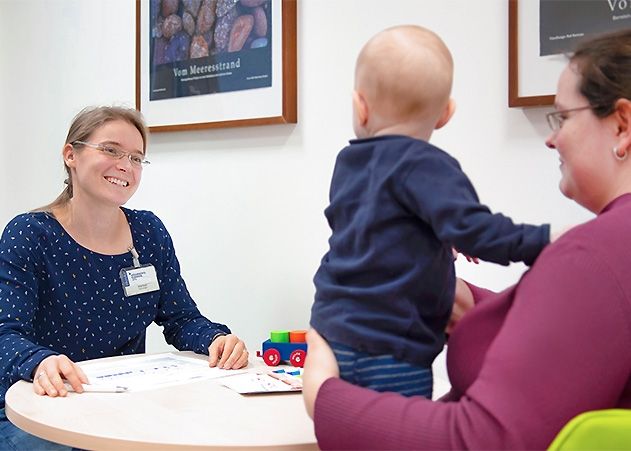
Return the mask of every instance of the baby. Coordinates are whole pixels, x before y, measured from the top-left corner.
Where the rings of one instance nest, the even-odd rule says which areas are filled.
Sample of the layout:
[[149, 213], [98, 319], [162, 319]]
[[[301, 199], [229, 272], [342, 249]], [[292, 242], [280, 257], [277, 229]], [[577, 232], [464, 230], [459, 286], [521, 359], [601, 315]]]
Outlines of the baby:
[[433, 131], [445, 125], [454, 113], [455, 105], [450, 97], [453, 74], [453, 62], [449, 50], [436, 34], [420, 26], [408, 25], [386, 29], [370, 39], [360, 52], [356, 65], [353, 98], [353, 125], [356, 136], [338, 155], [330, 187], [330, 206], [324, 211], [332, 231], [327, 251], [314, 278], [316, 292], [310, 324], [327, 339], [335, 352], [343, 379], [376, 390], [431, 397], [433, 380], [430, 366], [445, 344], [445, 330], [452, 308], [455, 285], [453, 247], [470, 256], [506, 265], [513, 261], [523, 261], [530, 266], [550, 240], [550, 226], [517, 225], [501, 214], [494, 214], [479, 201], [473, 186], [453, 157], [429, 143]]

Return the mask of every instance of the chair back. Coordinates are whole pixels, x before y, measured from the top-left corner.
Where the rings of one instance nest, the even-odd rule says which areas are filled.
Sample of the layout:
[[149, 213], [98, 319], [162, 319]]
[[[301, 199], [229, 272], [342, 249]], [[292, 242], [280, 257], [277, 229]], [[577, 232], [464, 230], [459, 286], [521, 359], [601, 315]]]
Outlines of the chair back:
[[587, 412], [577, 416], [565, 425], [548, 448], [549, 451], [590, 450], [631, 450], [631, 410], [621, 409], [607, 409]]

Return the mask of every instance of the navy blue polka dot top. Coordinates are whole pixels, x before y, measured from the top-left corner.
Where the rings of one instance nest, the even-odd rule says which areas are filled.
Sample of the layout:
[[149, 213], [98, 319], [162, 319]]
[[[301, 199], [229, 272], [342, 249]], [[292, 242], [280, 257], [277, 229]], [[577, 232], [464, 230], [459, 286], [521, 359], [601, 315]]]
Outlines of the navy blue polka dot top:
[[9, 386], [20, 379], [31, 380], [33, 371], [44, 358], [56, 354], [64, 354], [74, 361], [144, 352], [146, 329], [152, 321], [163, 327], [166, 341], [179, 349], [207, 354], [209, 344], [216, 335], [230, 333], [226, 325], [214, 323], [202, 316], [191, 297], [182, 278], [171, 238], [160, 219], [151, 212], [123, 209], [131, 229], [134, 246], [140, 257], [140, 264], [152, 264], [156, 270], [161, 290], [128, 297], [124, 293], [119, 271], [133, 266], [132, 254], [104, 255], [91, 251], [78, 244], [52, 215], [40, 212], [22, 214], [11, 220], [3, 232], [0, 244], [0, 408], [4, 407], [4, 395]]

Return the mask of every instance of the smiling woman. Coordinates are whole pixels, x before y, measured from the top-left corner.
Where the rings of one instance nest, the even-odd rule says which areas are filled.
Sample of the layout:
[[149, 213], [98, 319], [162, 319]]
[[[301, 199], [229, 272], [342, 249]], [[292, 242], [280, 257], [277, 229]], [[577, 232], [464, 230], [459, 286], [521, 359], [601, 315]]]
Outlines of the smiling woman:
[[153, 322], [163, 327], [166, 341], [180, 350], [189, 350], [209, 356], [209, 365], [227, 369], [236, 369], [247, 365], [248, 353], [243, 342], [224, 325], [210, 321], [199, 312], [182, 279], [170, 236], [159, 218], [149, 211], [131, 210], [122, 207], [135, 193], [140, 183], [146, 154], [147, 132], [142, 116], [136, 110], [116, 107], [98, 107], [84, 109], [74, 119], [62, 150], [67, 177], [65, 190], [51, 204], [14, 218], [5, 229], [0, 240], [0, 301], [4, 301], [0, 310], [0, 449], [61, 449], [66, 447], [45, 442], [18, 429], [4, 417], [4, 395], [7, 388], [20, 379], [32, 381], [34, 391], [40, 395], [66, 397], [68, 384], [79, 394], [88, 380], [76, 362], [96, 358], [144, 352], [146, 328]]

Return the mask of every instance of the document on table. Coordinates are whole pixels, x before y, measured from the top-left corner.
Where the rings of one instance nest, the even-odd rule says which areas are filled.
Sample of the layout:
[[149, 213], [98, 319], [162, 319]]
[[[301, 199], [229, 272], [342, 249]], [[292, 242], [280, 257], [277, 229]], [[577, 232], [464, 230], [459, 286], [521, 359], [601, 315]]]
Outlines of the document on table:
[[235, 375], [221, 379], [221, 384], [241, 394], [257, 394], [287, 392], [300, 392], [302, 389], [302, 381], [301, 377], [283, 372], [262, 372], [254, 373], [250, 372], [248, 373]]
[[181, 356], [171, 353], [149, 355], [141, 355], [120, 360], [82, 364], [81, 367], [93, 386], [115, 386], [126, 387], [128, 391], [136, 391], [147, 390], [191, 382], [203, 379], [217, 378], [244, 372], [237, 370], [229, 370], [209, 367], [207, 360], [198, 359]]

